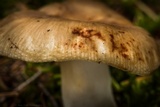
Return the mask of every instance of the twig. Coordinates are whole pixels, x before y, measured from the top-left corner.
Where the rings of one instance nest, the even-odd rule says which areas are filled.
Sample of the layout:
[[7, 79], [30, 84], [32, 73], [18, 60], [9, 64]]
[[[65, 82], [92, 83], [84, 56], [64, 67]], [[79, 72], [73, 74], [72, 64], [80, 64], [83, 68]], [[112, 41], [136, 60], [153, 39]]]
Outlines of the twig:
[[135, 5], [142, 11], [146, 14], [152, 19], [155, 21], [159, 18], [158, 17], [156, 13], [145, 4], [142, 2], [138, 0], [139, 1], [135, 2]]
[[43, 98], [44, 93], [41, 93], [40, 97], [41, 101], [42, 107], [47, 107], [46, 104], [45, 100], [44, 102], [44, 96]]
[[10, 91], [12, 92], [6, 92], [0, 93], [0, 97], [4, 97], [13, 96], [18, 96], [19, 94], [19, 93], [15, 91]]
[[42, 74], [42, 70], [41, 72], [40, 70], [31, 77], [21, 84], [15, 89], [13, 90], [17, 91], [20, 91], [29, 84], [37, 78]]
[[6, 92], [0, 93], [0, 97], [14, 96], [20, 95], [19, 94], [19, 92], [25, 87], [33, 81], [39, 77], [42, 73], [43, 72], [39, 70], [38, 72], [37, 72], [31, 77], [25, 81], [12, 91], [10, 92]]
[[53, 106], [54, 107], [58, 107], [58, 105], [55, 100], [44, 86], [42, 83], [39, 83], [38, 85], [44, 93], [47, 97], [48, 96]]
[[8, 88], [2, 80], [0, 76], [0, 87], [4, 90], [8, 90]]

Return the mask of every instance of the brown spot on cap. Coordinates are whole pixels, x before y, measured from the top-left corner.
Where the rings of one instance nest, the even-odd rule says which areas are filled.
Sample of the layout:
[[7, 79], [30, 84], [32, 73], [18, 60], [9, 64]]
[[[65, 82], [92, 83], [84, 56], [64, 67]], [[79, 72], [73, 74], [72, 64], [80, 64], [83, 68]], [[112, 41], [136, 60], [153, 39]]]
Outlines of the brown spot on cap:
[[80, 28], [76, 28], [72, 30], [72, 34], [79, 35], [81, 34], [81, 29]]
[[11, 48], [19, 49], [17, 45], [16, 44], [12, 42], [11, 38], [8, 38], [8, 42], [9, 41], [11, 45], [10, 48], [13, 49]]
[[144, 62], [144, 60], [143, 59], [139, 57], [138, 60]]
[[124, 57], [123, 58], [130, 60], [129, 55], [125, 54], [126, 53], [122, 53], [120, 54]]
[[104, 39], [99, 31], [92, 29], [82, 28], [84, 29], [80, 28], [77, 28], [79, 27], [75, 28], [72, 30], [72, 34], [80, 36], [84, 38], [92, 39], [90, 38], [94, 36], [97, 37], [97, 38], [102, 40], [105, 41], [105, 39]]
[[117, 47], [114, 41], [114, 35], [112, 34], [110, 34], [110, 40], [112, 44], [112, 52], [116, 50], [117, 48]]
[[46, 31], [49, 32], [51, 30], [49, 29]]
[[124, 34], [126, 32], [122, 31], [117, 31], [120, 33]]
[[121, 48], [122, 53], [123, 52], [127, 52], [128, 50], [124, 44], [122, 43], [120, 44]]

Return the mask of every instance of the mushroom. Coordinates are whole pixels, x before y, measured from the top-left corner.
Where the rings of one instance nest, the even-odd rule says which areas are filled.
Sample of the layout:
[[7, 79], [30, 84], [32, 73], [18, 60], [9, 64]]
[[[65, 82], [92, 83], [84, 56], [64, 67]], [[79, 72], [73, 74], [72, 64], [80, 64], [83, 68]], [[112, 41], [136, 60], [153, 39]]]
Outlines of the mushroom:
[[[101, 104], [104, 106], [106, 103], [106, 106], [111, 107], [111, 105], [114, 106], [116, 105], [113, 97], [111, 85], [111, 77], [109, 71], [109, 69], [104, 67], [104, 69], [99, 70], [99, 63], [97, 66], [95, 65], [91, 67], [90, 72], [89, 74], [89, 70], [85, 70], [84, 67], [81, 67], [82, 64], [78, 64], [78, 62], [76, 62], [78, 66], [76, 71], [75, 69], [75, 60], [74, 63], [65, 62], [65, 65], [61, 63], [62, 76], [62, 80], [63, 84], [67, 84], [66, 86], [62, 85], [63, 98], [64, 104], [68, 107], [72, 107], [71, 105], [74, 104], [73, 107], [78, 105], [84, 107], [84, 105], [80, 105], [85, 103], [88, 107], [95, 107], [92, 105], [98, 106], [99, 102], [102, 101]], [[55, 3], [47, 5], [39, 9], [39, 11], [43, 12], [49, 15], [62, 17], [64, 18], [83, 21], [90, 21], [106, 23], [119, 24], [126, 26], [132, 26], [133, 24], [125, 18], [112, 10], [105, 5], [99, 2], [81, 1], [69, 1], [71, 2], [66, 1], [68, 2]], [[92, 94], [87, 91], [92, 89], [95, 89], [95, 90]], [[93, 100], [91, 97], [92, 97], [95, 96], [98, 98]], [[122, 56], [127, 58], [127, 54], [123, 54]], [[120, 47], [125, 49], [125, 48], [121, 43]], [[85, 89], [81, 88], [86, 84]], [[137, 55], [142, 53], [137, 52], [139, 53], [136, 53]], [[101, 99], [98, 103], [98, 100], [96, 99]], [[85, 62], [80, 62], [83, 63], [84, 66]], [[140, 56], [138, 59], [141, 60]], [[89, 67], [89, 63], [88, 65], [86, 64], [85, 66], [87, 65]], [[127, 44], [130, 42], [126, 42]], [[96, 81], [95, 83], [95, 79], [96, 77]], [[100, 89], [96, 89], [97, 87]], [[71, 66], [70, 68], [68, 67]], [[75, 78], [70, 78], [73, 77]], [[92, 103], [95, 102], [97, 103]]]
[[108, 68], [108, 65], [110, 65], [129, 72], [140, 75], [148, 75], [155, 69], [159, 66], [159, 59], [157, 46], [153, 38], [149, 36], [147, 32], [140, 28], [130, 25], [125, 26], [120, 24], [115, 24], [110, 22], [106, 23], [98, 22], [91, 22], [69, 19], [59, 17], [55, 16], [47, 15], [43, 13], [35, 11], [23, 11], [12, 14], [0, 22], [0, 55], [7, 56], [13, 58], [31, 62], [40, 62], [55, 61], [60, 62], [62, 73], [62, 91], [64, 103], [64, 107], [115, 107], [116, 105], [114, 101], [112, 92], [111, 87], [111, 79]]

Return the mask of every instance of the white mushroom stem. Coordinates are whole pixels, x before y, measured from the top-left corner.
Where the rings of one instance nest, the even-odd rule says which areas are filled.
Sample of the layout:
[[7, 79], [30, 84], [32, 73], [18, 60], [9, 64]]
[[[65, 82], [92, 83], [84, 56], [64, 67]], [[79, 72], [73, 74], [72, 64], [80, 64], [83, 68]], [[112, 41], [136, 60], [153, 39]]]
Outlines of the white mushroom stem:
[[62, 94], [64, 103], [64, 107], [115, 107], [116, 104], [115, 104], [112, 91], [111, 84], [111, 78], [108, 66], [107, 66], [104, 64], [99, 64], [94, 62], [80, 61], [66, 61], [68, 62], [63, 62], [60, 64], [62, 73]]

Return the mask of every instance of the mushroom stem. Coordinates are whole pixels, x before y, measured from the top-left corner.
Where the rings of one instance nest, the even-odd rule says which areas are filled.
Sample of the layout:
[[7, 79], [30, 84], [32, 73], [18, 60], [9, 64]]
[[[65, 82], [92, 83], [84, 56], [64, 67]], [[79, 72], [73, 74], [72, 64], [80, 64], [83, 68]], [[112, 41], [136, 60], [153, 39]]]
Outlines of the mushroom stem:
[[103, 64], [99, 64], [94, 62], [80, 61], [66, 61], [68, 62], [63, 62], [60, 64], [62, 73], [62, 94], [64, 103], [64, 107], [115, 107], [116, 104], [115, 103], [113, 96], [111, 85], [111, 77], [110, 75], [108, 66], [107, 66]]

